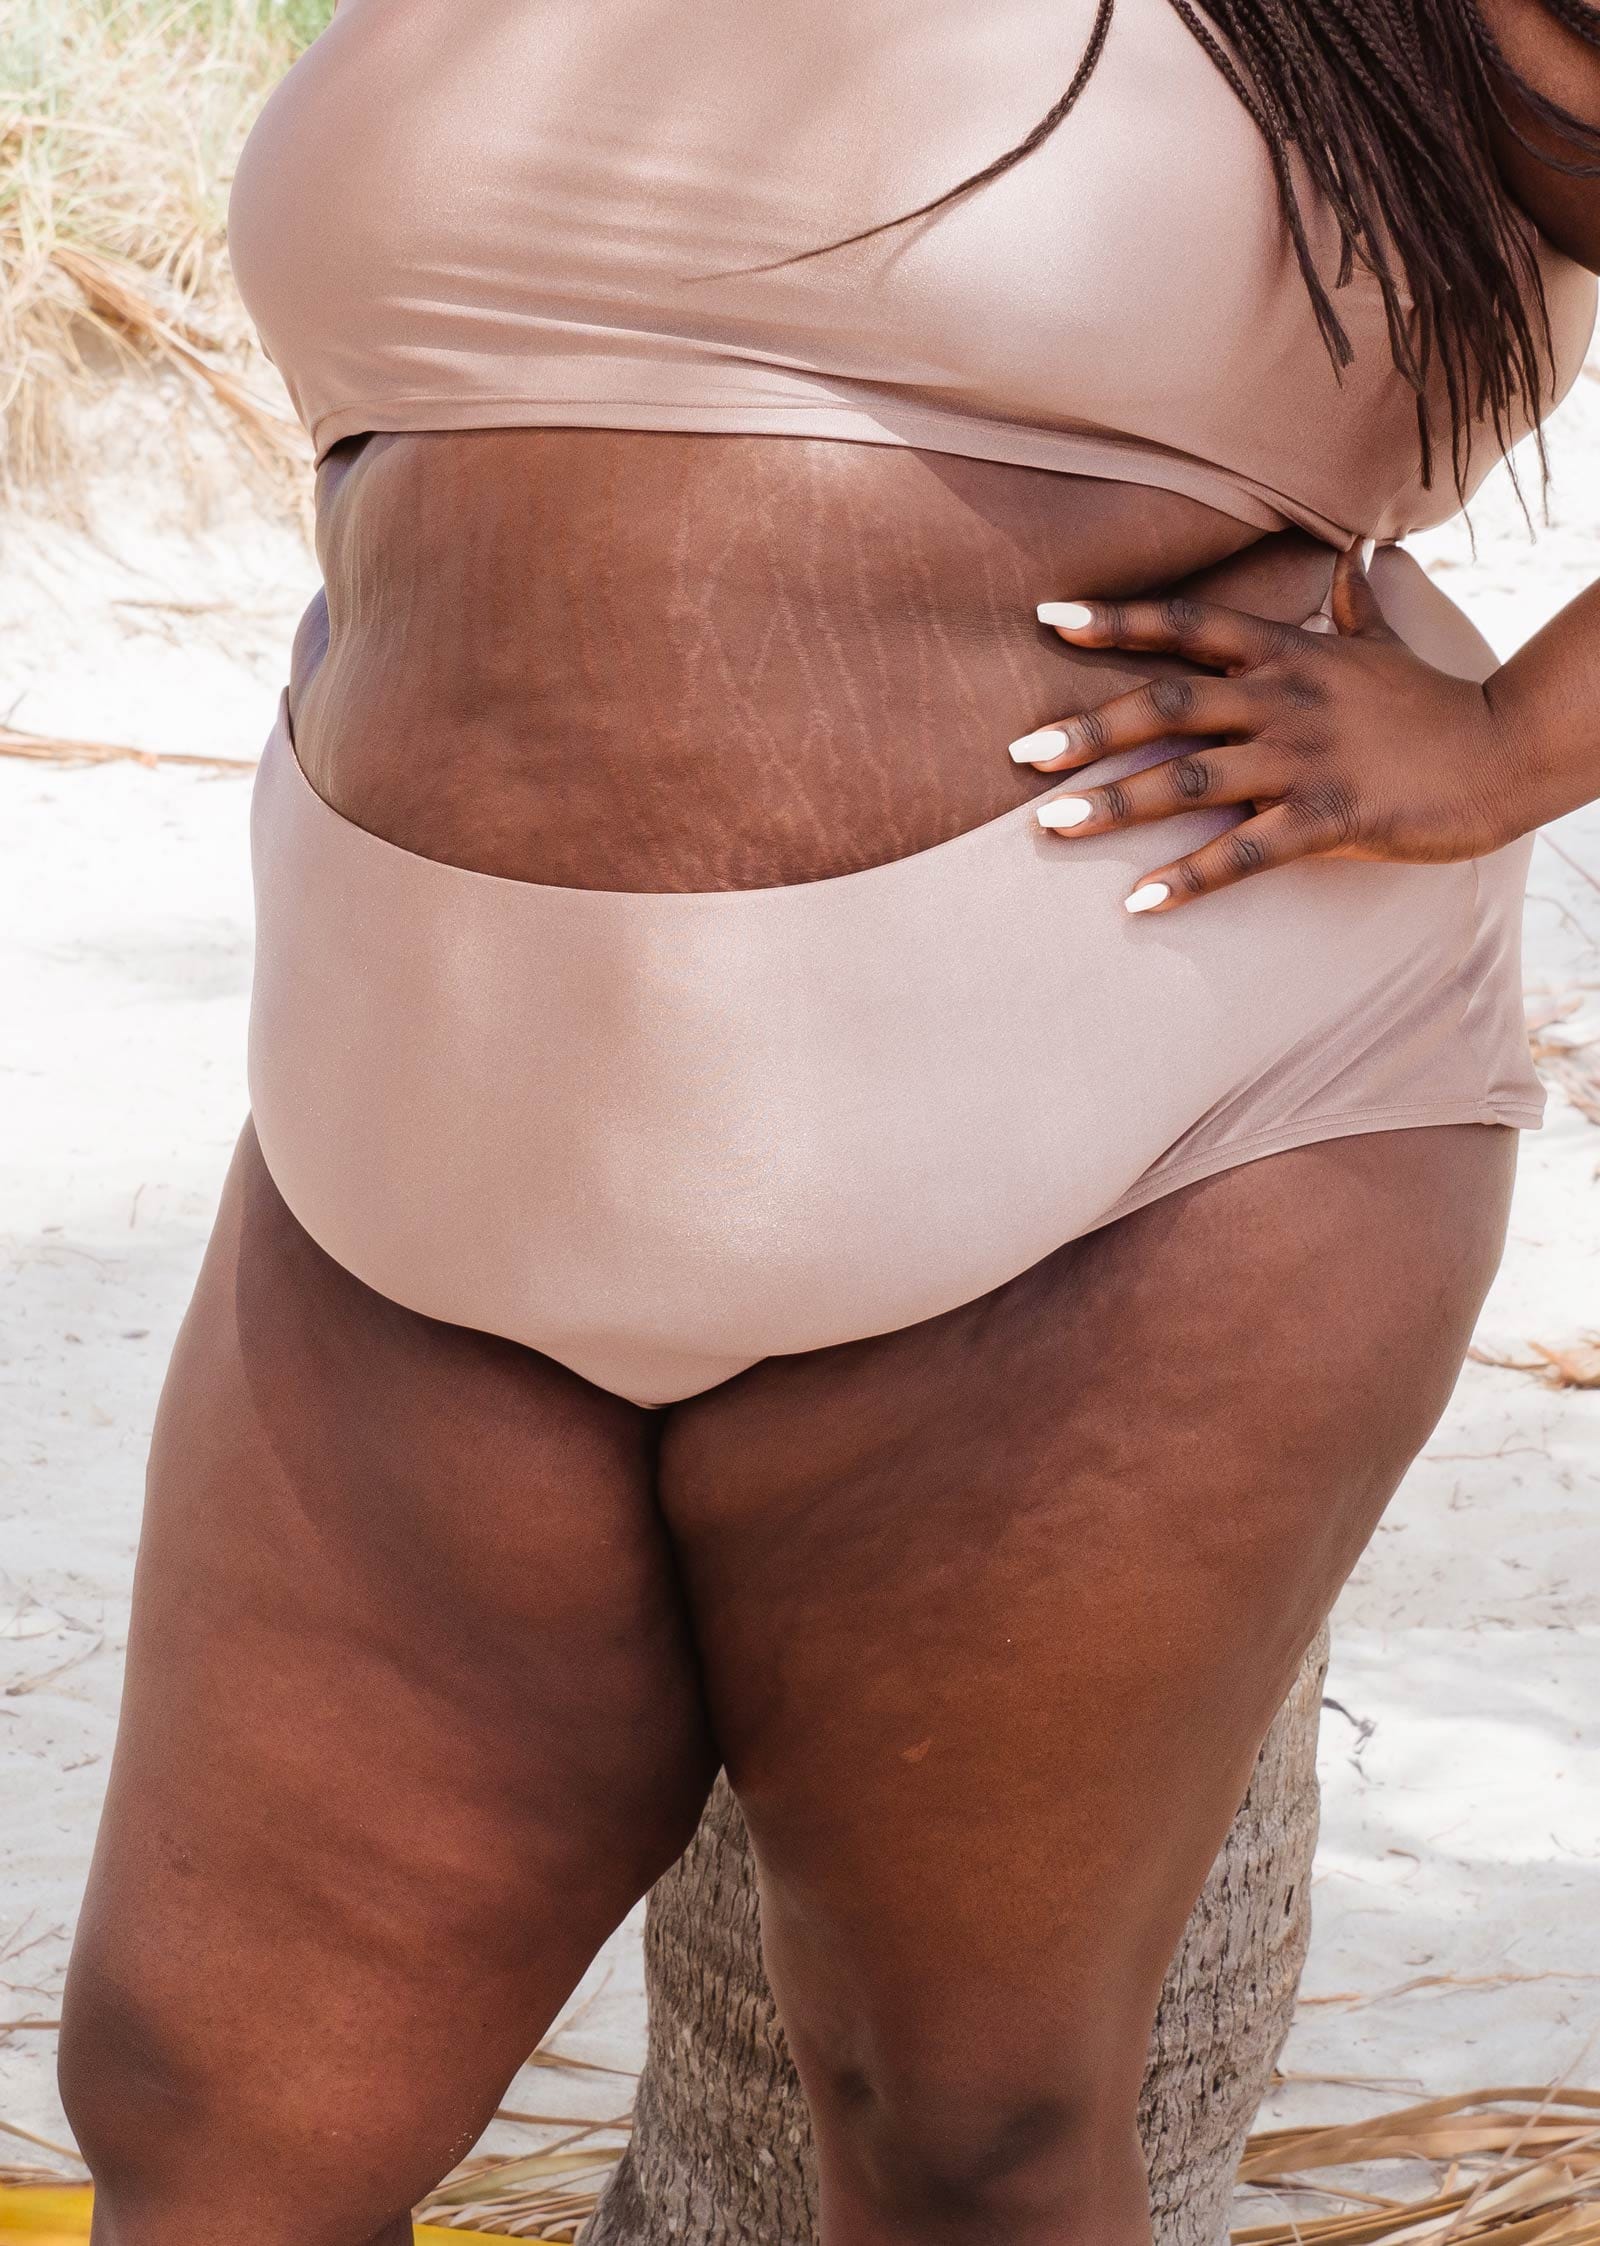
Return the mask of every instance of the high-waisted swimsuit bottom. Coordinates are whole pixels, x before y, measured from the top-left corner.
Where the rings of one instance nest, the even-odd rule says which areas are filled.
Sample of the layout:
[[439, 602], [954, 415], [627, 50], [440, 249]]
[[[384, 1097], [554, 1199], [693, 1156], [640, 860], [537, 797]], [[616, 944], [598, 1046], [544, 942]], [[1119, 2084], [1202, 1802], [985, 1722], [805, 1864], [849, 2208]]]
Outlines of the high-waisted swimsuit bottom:
[[[1318, 860], [1267, 873], [1168, 917], [1130, 918], [1120, 902], [1152, 853], [1151, 829], [1062, 843], [1040, 832], [1031, 801], [951, 841], [876, 868], [792, 886], [710, 893], [636, 893], [543, 886], [459, 869], [405, 852], [340, 817], [310, 787], [281, 713], [258, 776], [253, 816], [259, 935], [249, 1066], [254, 1119], [267, 1164], [290, 1209], [323, 1249], [374, 1289], [419, 1313], [512, 1338], [639, 1404], [661, 1405], [702, 1392], [765, 1357], [843, 1343], [934, 1317], [981, 1296], [1075, 1239], [1191, 1182], [1270, 1153], [1358, 1132], [1457, 1122], [1536, 1124], [1542, 1106], [1523, 1027], [1518, 948], [1528, 842], [1469, 863], [1422, 867]], [[1161, 824], [1162, 855], [1191, 852], [1235, 815], [1198, 809]], [[1169, 743], [1106, 760], [1090, 777], [1108, 778], [1171, 752]]]
[[[1538, 1119], [1520, 1012], [1517, 933], [1527, 847], [1435, 869], [1320, 861], [1265, 875], [1174, 915], [1130, 920], [1120, 900], [1151, 858], [1190, 851], [1230, 815], [1197, 810], [1151, 833], [1052, 841], [1029, 805], [901, 862], [795, 887], [703, 895], [577, 891], [482, 876], [407, 855], [349, 824], [314, 796], [281, 723], [262, 767], [255, 817], [261, 931], [250, 1073], [261, 1146], [291, 1209], [341, 1264], [418, 1312], [509, 1336], [642, 1403], [689, 1397], [761, 1359], [903, 1327], [971, 1301], [1069, 1241], [1185, 1183], [1279, 1148], [1393, 1125]], [[1304, 178], [1305, 237], [1335, 288], [1350, 364], [1334, 367], [1287, 235], [1275, 157], [1217, 58], [1167, 0], [1124, 0], [1066, 124], [927, 221], [872, 234], [1016, 148], [1106, 29], [1095, 0], [813, 0], [796, 12], [733, 0], [348, 0], [270, 100], [239, 162], [229, 239], [243, 293], [321, 456], [352, 434], [517, 427], [616, 428], [892, 444], [1176, 491], [1258, 529], [1391, 541], [1451, 515], [1517, 435], [1575, 380], [1595, 317], [1595, 280], [1528, 229], [1550, 319], [1549, 385], [1508, 427], [1477, 416], [1453, 474], [1425, 475], [1413, 391], [1396, 369], [1385, 293]]]

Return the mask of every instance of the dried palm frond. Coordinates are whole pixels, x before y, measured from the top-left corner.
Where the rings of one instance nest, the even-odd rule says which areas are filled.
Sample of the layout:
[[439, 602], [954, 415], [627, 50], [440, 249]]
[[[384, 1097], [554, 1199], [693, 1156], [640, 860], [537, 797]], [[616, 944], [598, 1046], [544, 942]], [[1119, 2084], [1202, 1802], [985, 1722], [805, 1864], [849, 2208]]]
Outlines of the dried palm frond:
[[1278, 2221], [1234, 2229], [1233, 2246], [1420, 2246], [1544, 2246], [1600, 2246], [1600, 2090], [1497, 2088], [1427, 2101], [1362, 2122], [1260, 2132], [1249, 2139], [1240, 2172], [1240, 2183], [1290, 2199], [1306, 2189], [1309, 2174], [1405, 2163], [1443, 2170], [1421, 2196], [1376, 2194], [1373, 2178], [1313, 2185], [1318, 2195], [1345, 2200], [1346, 2206], [1313, 2216], [1296, 2210]]
[[1571, 1341], [1555, 1346], [1532, 1340], [1524, 1345], [1527, 1355], [1519, 1356], [1476, 1343], [1467, 1352], [1472, 1361], [1486, 1366], [1534, 1374], [1549, 1388], [1590, 1390], [1600, 1388], [1600, 1334], [1586, 1331]]
[[[1324, 2212], [1291, 2211], [1272, 2221], [1235, 2228], [1232, 2246], [1600, 2246], [1600, 2089], [1496, 2087], [1417, 2103], [1363, 2121], [1260, 2131], [1248, 2140], [1239, 2173], [1242, 2187], [1286, 2202], [1315, 2197], [1337, 2203]], [[625, 2120], [584, 2122], [574, 2134], [597, 2139], [584, 2149], [569, 2140], [544, 2152], [468, 2162], [417, 2209], [419, 2246], [456, 2246], [464, 2237], [512, 2237], [567, 2246], [593, 2210], [621, 2147], [597, 2141], [624, 2132]], [[0, 2236], [27, 2234], [37, 2246], [87, 2237], [88, 2189], [46, 2184], [37, 2169], [0, 2170]], [[1383, 2170], [1434, 2170], [1425, 2186], [1402, 2191]]]
[[130, 762], [152, 769], [168, 764], [224, 772], [251, 774], [256, 768], [254, 759], [221, 757], [198, 753], [151, 751], [127, 745], [40, 734], [0, 724], [0, 755], [26, 760], [72, 765]]
[[[1283, 2196], [1313, 2191], [1341, 2204], [1332, 2210], [1234, 2230], [1234, 2246], [1417, 2246], [1547, 2246], [1600, 2246], [1600, 2091], [1494, 2089], [1416, 2104], [1365, 2122], [1259, 2132], [1248, 2142], [1239, 2175], [1242, 2185]], [[596, 2204], [615, 2156], [561, 2154], [472, 2163], [418, 2210], [459, 2235], [459, 2226], [491, 2235], [571, 2241]], [[1407, 2197], [1378, 2188], [1381, 2179], [1347, 2173], [1398, 2162], [1444, 2169], [1433, 2190]]]
[[54, 2140], [0, 2117], [0, 2135], [37, 2147], [61, 2158], [81, 2166], [79, 2157], [72, 2147], [59, 2144]]

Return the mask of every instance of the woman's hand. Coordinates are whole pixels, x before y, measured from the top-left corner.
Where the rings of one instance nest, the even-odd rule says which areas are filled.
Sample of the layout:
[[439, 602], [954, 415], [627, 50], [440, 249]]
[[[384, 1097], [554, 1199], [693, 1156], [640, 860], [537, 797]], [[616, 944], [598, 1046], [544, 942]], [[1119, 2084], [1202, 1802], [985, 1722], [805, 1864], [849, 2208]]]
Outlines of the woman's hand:
[[1012, 745], [1012, 756], [1045, 772], [1069, 771], [1121, 750], [1177, 737], [1205, 742], [1123, 779], [1041, 805], [1040, 824], [1064, 836], [1092, 836], [1204, 805], [1249, 805], [1252, 816], [1187, 857], [1152, 868], [1124, 901], [1129, 912], [1162, 911], [1270, 868], [1313, 855], [1428, 863], [1468, 859], [1493, 851], [1538, 821], [1516, 815], [1528, 764], [1488, 685], [1452, 677], [1416, 655], [1385, 623], [1356, 548], [1341, 553], [1333, 575], [1331, 631], [1280, 624], [1191, 598], [1046, 604], [1039, 616], [1073, 646], [1147, 651], [1183, 657], [1220, 677], [1164, 675]]

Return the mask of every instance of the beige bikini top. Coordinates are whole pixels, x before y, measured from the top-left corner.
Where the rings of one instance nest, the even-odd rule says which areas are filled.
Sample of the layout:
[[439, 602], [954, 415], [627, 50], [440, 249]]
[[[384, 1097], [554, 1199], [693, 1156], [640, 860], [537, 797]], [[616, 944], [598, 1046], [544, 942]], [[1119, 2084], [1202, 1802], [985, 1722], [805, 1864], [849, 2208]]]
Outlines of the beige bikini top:
[[[1028, 159], [930, 219], [803, 263], [749, 271], [915, 208], [1015, 144], [1071, 79], [1093, 20], [1094, 0], [341, 0], [336, 18], [271, 97], [244, 150], [232, 198], [229, 238], [241, 290], [320, 454], [351, 433], [541, 425], [788, 434], [916, 447], [1172, 489], [1264, 529], [1296, 523], [1329, 540], [1399, 536], [1456, 512], [1446, 442], [1432, 490], [1421, 488], [1413, 396], [1394, 369], [1377, 287], [1362, 273], [1335, 299], [1357, 354], [1341, 385], [1327, 357], [1282, 220], [1268, 154], [1252, 122], [1167, 0], [1120, 0], [1099, 67], [1069, 119]], [[1595, 317], [1595, 281], [1575, 263], [1540, 245], [1558, 361], [1549, 404], [1575, 379]], [[1472, 487], [1499, 456], [1487, 429], [1472, 449]], [[1321, 213], [1331, 271], [1336, 248], [1331, 214]]]

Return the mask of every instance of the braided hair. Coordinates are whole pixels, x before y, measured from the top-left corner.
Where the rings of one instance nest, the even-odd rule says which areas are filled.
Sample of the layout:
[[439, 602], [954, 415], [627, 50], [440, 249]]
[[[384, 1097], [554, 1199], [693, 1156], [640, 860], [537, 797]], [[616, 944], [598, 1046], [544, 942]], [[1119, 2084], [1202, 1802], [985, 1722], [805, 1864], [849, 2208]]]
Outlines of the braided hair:
[[[1415, 393], [1423, 483], [1434, 481], [1434, 385], [1443, 382], [1456, 494], [1463, 496], [1472, 427], [1486, 418], [1508, 451], [1522, 410], [1533, 424], [1554, 365], [1548, 310], [1530, 225], [1513, 202], [1493, 159], [1496, 123], [1550, 168], [1578, 176], [1600, 176], [1600, 132], [1531, 86], [1505, 57], [1474, 0], [1168, 0], [1251, 118], [1271, 156], [1282, 211], [1322, 339], [1337, 371], [1355, 355], [1334, 299], [1359, 262], [1379, 285], [1395, 365]], [[1098, 0], [1092, 29], [1072, 80], [1058, 100], [1015, 146], [920, 207], [800, 256], [821, 255], [931, 215], [1010, 169], [1048, 139], [1068, 116], [1092, 77], [1110, 30], [1116, 0]], [[1314, 257], [1291, 153], [1337, 223], [1341, 246], [1332, 286]], [[1600, 47], [1600, 9], [1589, 0], [1541, 0], [1550, 15], [1593, 46]], [[1569, 154], [1533, 143], [1506, 97], [1506, 88]]]

